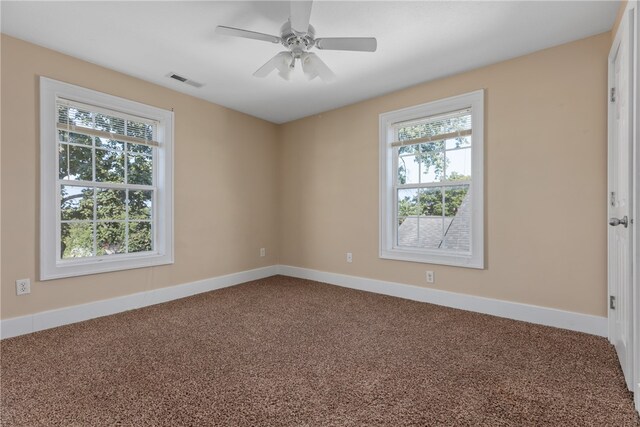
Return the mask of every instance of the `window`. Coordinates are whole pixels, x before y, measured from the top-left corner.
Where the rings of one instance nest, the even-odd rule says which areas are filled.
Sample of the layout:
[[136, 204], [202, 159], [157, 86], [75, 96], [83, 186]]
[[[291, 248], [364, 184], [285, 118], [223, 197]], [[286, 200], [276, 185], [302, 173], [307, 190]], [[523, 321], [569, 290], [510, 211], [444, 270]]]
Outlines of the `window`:
[[45, 78], [40, 79], [41, 100], [41, 280], [173, 263], [172, 233], [172, 146], [173, 116], [172, 112]]
[[470, 93], [380, 115], [380, 258], [479, 268], [484, 268], [483, 237], [483, 90]]

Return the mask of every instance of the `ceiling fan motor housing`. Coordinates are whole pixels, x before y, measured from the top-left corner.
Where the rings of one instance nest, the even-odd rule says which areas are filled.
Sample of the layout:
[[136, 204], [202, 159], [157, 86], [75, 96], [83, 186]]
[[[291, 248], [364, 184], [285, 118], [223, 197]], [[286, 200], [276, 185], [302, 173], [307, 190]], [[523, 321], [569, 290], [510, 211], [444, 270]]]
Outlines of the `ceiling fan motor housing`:
[[281, 43], [293, 53], [294, 58], [299, 58], [305, 52], [314, 46], [315, 42], [315, 30], [312, 25], [309, 25], [306, 35], [297, 33], [292, 29], [290, 21], [287, 21], [281, 28]]

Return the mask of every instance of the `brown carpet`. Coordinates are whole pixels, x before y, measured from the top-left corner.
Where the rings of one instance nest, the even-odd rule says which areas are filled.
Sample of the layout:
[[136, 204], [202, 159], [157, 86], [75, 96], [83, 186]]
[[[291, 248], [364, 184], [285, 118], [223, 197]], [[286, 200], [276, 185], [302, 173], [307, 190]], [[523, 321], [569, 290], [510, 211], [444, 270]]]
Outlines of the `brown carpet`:
[[204, 425], [371, 426], [433, 425], [490, 426], [640, 426], [612, 347], [603, 338], [280, 276], [269, 278], [160, 305], [1, 341], [1, 424], [7, 426]]

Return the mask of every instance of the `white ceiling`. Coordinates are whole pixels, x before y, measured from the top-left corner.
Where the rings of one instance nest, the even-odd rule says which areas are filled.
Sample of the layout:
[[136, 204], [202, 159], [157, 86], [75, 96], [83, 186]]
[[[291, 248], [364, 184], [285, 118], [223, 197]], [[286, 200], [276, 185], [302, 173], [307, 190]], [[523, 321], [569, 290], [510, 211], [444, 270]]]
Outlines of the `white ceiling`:
[[[283, 46], [260, 41], [219, 36], [213, 32], [218, 24], [277, 35], [289, 14], [289, 2], [254, 1], [214, 2], [24, 2], [1, 1], [2, 32], [136, 77], [277, 123], [281, 123], [328, 110], [427, 81], [475, 68], [610, 30], [620, 3], [616, 1], [542, 1], [526, 2], [504, 1], [469, 2], [465, 1], [422, 2], [378, 1], [315, 1], [310, 19], [318, 37], [376, 36], [379, 49], [374, 53], [334, 51], [315, 51], [338, 76], [335, 82], [307, 81], [298, 69], [292, 81], [284, 81], [275, 73], [264, 79], [254, 78], [252, 73], [274, 55], [283, 50]], [[172, 71], [206, 85], [198, 89], [177, 82], [165, 76]]]

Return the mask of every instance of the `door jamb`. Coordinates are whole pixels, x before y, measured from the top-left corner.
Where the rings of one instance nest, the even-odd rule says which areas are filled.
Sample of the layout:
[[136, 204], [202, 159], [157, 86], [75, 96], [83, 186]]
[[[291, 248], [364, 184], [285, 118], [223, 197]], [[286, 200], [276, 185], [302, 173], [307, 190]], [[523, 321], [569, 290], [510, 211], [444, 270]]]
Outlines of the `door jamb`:
[[[633, 44], [632, 52], [633, 69], [631, 82], [633, 86], [632, 97], [630, 104], [633, 110], [632, 119], [633, 130], [632, 134], [633, 164], [634, 217], [640, 219], [640, 204], [639, 200], [640, 194], [640, 134], [638, 114], [640, 113], [640, 74], [639, 70], [640, 62], [640, 32], [638, 28], [639, 20], [638, 1], [628, 1], [626, 11], [633, 26], [633, 32], [630, 38]], [[633, 303], [633, 312], [632, 316], [634, 333], [634, 346], [633, 350], [634, 368], [634, 398], [636, 409], [640, 415], [640, 283], [638, 259], [640, 255], [640, 227], [636, 226], [633, 230], [633, 272], [632, 281]]]

